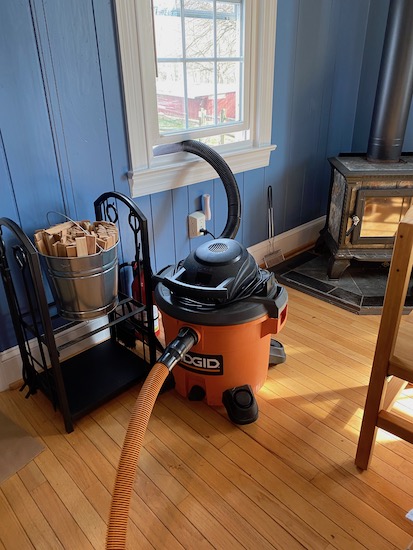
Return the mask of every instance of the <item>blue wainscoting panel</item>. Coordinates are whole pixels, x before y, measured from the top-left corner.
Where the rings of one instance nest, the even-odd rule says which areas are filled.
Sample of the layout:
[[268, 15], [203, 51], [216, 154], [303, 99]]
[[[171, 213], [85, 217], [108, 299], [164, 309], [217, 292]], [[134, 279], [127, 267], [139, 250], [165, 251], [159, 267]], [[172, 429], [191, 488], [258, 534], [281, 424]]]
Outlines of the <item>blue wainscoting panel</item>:
[[[63, 210], [63, 201], [52, 136], [49, 122], [48, 107], [44, 94], [43, 82], [36, 41], [33, 29], [30, 7], [27, 2], [16, 2], [12, 0], [7, 0], [1, 4], [0, 28], [0, 72], [1, 76], [0, 97], [0, 123], [5, 153], [21, 224], [27, 233], [31, 234], [38, 227], [46, 223], [45, 213], [49, 210]], [[2, 205], [3, 216], [9, 213], [3, 210], [6, 205]]]
[[113, 22], [113, 0], [93, 0], [93, 9], [96, 31], [99, 65], [101, 76], [101, 85], [108, 139], [108, 150], [110, 158], [113, 187], [120, 192], [129, 195], [129, 186], [127, 175], [129, 168], [128, 149], [125, 125], [120, 70], [117, 52], [117, 40]]
[[175, 264], [175, 238], [173, 230], [172, 190], [151, 195], [152, 236], [153, 235], [154, 248], [153, 269], [158, 271], [167, 265]]
[[[216, 238], [220, 236], [225, 228], [228, 216], [228, 203], [225, 188], [220, 178], [215, 178], [213, 181], [213, 193], [211, 196], [211, 205], [212, 217], [210, 222], [212, 227], [211, 231]], [[239, 182], [242, 178], [238, 174], [235, 179]], [[239, 232], [236, 237], [238, 239], [241, 237]]]
[[[21, 220], [19, 219], [16, 202], [13, 192], [11, 176], [5, 152], [1, 131], [0, 132], [0, 182], [1, 206], [0, 217], [7, 217], [19, 225], [21, 225]], [[9, 309], [3, 289], [3, 285], [0, 285], [0, 352], [14, 345], [14, 332], [11, 324], [9, 321]], [[7, 250], [13, 243], [12, 235], [7, 229], [3, 228], [3, 231], [0, 237], [6, 244]], [[9, 260], [10, 269], [14, 267]]]
[[389, 0], [375, 0], [370, 4], [365, 35], [365, 41], [357, 102], [356, 118], [354, 127], [352, 147], [352, 151], [363, 153], [367, 152], [368, 141], [375, 98], [386, 24], [389, 5]]
[[271, 155], [270, 165], [266, 169], [266, 185], [273, 186], [275, 232], [280, 235], [286, 228], [285, 212], [286, 194], [291, 181], [290, 172], [291, 162], [294, 162], [294, 155], [290, 151], [291, 122], [293, 109], [293, 96], [292, 92], [294, 80], [298, 18], [300, 2], [299, 0], [292, 0], [288, 1], [279, 1], [277, 5], [277, 25], [275, 59], [273, 112], [272, 123], [272, 143], [278, 147]]
[[190, 251], [190, 243], [188, 239], [188, 227], [187, 223], [188, 209], [188, 188], [183, 187], [172, 190], [172, 197], [173, 219], [173, 230], [175, 237], [175, 263], [186, 257]]
[[[128, 195], [128, 153], [112, 0], [3, 0], [0, 4], [0, 128], [2, 139], [0, 167], [1, 203], [0, 216], [15, 218], [30, 236], [36, 228], [47, 225], [46, 212], [52, 210], [66, 213], [74, 218], [93, 217], [93, 202], [101, 193], [115, 189]], [[329, 183], [329, 156], [366, 147], [389, 0], [278, 0], [274, 87], [272, 142], [277, 145], [267, 168], [236, 175], [242, 201], [241, 225], [237, 237], [247, 247], [267, 238], [266, 190], [269, 184], [273, 189], [275, 233], [279, 234], [325, 214]], [[203, 193], [211, 194], [212, 218], [206, 227], [217, 236], [221, 235], [227, 219], [227, 200], [222, 182], [217, 178], [187, 187], [138, 198], [136, 202], [148, 219], [151, 256], [154, 271], [181, 259], [210, 236], [189, 240], [187, 233], [187, 215], [201, 208], [200, 198]], [[134, 251], [129, 233], [122, 228], [123, 259], [131, 262]], [[406, 133], [405, 149], [413, 150], [413, 116], [411, 112]], [[2, 320], [7, 324], [2, 334], [10, 334], [3, 298], [0, 294]]]
[[409, 152], [413, 152], [413, 106], [411, 106], [410, 111], [406, 132], [404, 140], [403, 151]]
[[36, 7], [43, 51], [49, 48], [50, 57], [45, 56], [45, 70], [49, 81], [54, 83], [57, 91], [52, 98], [52, 109], [55, 118], [60, 118], [63, 135], [58, 136], [61, 152], [66, 157], [69, 168], [69, 176], [65, 181], [67, 193], [73, 195], [75, 217], [81, 219], [93, 217], [93, 202], [102, 189], [107, 190], [113, 189], [113, 182], [100, 69], [96, 39], [96, 34], [92, 2], [69, 2], [65, 0], [55, 0], [49, 3], [42, 0], [34, 0]]
[[289, 136], [289, 161], [290, 165], [288, 186], [286, 190], [285, 213], [285, 229], [290, 229], [303, 223], [311, 215], [306, 209], [311, 206], [307, 185], [311, 179], [317, 148], [319, 135], [324, 84], [326, 76], [329, 72], [326, 63], [329, 59], [326, 55], [329, 34], [331, 2], [317, 1], [311, 2], [301, 2], [298, 14], [294, 77], [290, 92], [293, 96], [293, 106], [290, 122], [291, 130]]
[[241, 227], [238, 239], [247, 247], [258, 243], [266, 239], [267, 235], [267, 198], [265, 184], [265, 171], [264, 168], [243, 173], [243, 183], [241, 195], [242, 199], [242, 208]]
[[[319, 155], [319, 158], [334, 156], [343, 152], [350, 152], [352, 148], [352, 139], [356, 115], [360, 76], [362, 71], [362, 61], [370, 0], [352, 0], [347, 2], [334, 3], [329, 47], [334, 49], [334, 56], [331, 60], [334, 70], [329, 85], [331, 96], [331, 104], [328, 113], [328, 130], [324, 138], [324, 155]], [[320, 187], [313, 195], [315, 201], [319, 201], [322, 208], [320, 215], [326, 212], [329, 193], [329, 176], [331, 168], [326, 161], [319, 173], [319, 179], [324, 182], [323, 194]]]

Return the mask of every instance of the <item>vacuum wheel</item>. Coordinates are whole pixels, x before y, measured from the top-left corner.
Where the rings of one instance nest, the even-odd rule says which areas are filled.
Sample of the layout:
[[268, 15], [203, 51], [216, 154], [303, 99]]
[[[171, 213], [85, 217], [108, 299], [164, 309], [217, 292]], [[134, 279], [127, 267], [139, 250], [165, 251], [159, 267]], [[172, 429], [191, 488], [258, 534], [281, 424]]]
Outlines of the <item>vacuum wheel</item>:
[[249, 384], [229, 389], [223, 392], [222, 401], [227, 411], [227, 413], [231, 421], [237, 424], [243, 425], [251, 423], [257, 420], [258, 416], [258, 406], [251, 387]]

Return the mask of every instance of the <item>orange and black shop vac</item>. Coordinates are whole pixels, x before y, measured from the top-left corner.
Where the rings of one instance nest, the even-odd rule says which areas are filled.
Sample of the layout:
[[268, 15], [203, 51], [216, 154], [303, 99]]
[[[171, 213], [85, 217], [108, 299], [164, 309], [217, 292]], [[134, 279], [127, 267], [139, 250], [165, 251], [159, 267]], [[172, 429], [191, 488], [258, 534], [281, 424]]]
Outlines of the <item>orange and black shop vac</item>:
[[240, 201], [238, 187], [234, 176], [222, 157], [209, 147], [195, 141], [187, 141], [175, 146], [175, 150], [191, 152], [205, 159], [217, 171], [225, 187], [228, 203], [228, 217], [225, 229], [220, 237], [203, 243], [178, 265], [167, 268], [156, 276], [155, 300], [162, 314], [166, 341], [172, 341], [182, 327], [190, 327], [198, 334], [198, 341], [173, 370], [176, 391], [192, 400], [205, 400], [209, 405], [216, 406], [224, 404], [230, 419], [237, 424], [244, 424], [255, 421], [259, 414], [254, 394], [265, 383], [269, 363], [281, 363], [285, 358], [283, 348], [277, 341], [271, 339], [271, 335], [278, 333], [286, 321], [287, 311], [287, 291], [276, 282], [273, 274], [260, 268], [246, 248], [234, 239], [240, 224]]
[[280, 331], [287, 319], [287, 291], [277, 283], [274, 274], [260, 268], [246, 248], [234, 239], [239, 227], [241, 210], [239, 190], [234, 176], [223, 158], [207, 145], [191, 140], [174, 145], [157, 147], [156, 154], [182, 151], [195, 154], [207, 161], [216, 171], [224, 184], [228, 203], [228, 217], [223, 233], [217, 238], [203, 243], [184, 260], [173, 266], [169, 266], [153, 277], [156, 304], [162, 314], [166, 343], [170, 341], [145, 380], [132, 413], [122, 450], [115, 483], [107, 534], [107, 549], [125, 548], [129, 505], [141, 447], [149, 418], [159, 392], [172, 369], [176, 391], [191, 400], [205, 400], [207, 404], [214, 406], [224, 405], [231, 420], [237, 424], [248, 424], [258, 419], [258, 408], [254, 395], [266, 381], [268, 365], [284, 362], [285, 354], [282, 345], [270, 336]]

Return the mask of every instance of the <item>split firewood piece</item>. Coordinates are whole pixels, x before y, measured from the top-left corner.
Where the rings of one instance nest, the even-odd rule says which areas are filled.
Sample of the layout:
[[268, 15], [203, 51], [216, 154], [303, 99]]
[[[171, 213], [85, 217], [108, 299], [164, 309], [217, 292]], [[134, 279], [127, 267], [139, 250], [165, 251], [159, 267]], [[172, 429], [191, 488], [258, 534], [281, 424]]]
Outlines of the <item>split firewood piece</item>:
[[71, 245], [66, 245], [66, 249], [67, 257], [76, 257], [77, 255], [77, 249], [76, 244], [69, 244]]
[[73, 227], [73, 222], [69, 221], [50, 227], [49, 229], [43, 230], [45, 231], [49, 234], [59, 234], [63, 232], [63, 231], [68, 232], [66, 231]]
[[36, 246], [40, 253], [46, 255], [48, 254], [46, 246], [43, 240], [43, 230], [37, 230], [34, 235], [35, 243]]
[[78, 222], [78, 225], [88, 232], [92, 231], [91, 230], [92, 225], [90, 221], [88, 220], [83, 220]]
[[51, 235], [46, 232], [43, 232], [43, 242], [47, 251], [47, 255], [53, 256], [54, 254], [53, 244], [59, 240], [59, 237], [56, 235]]
[[86, 236], [81, 236], [83, 237], [78, 237], [75, 239], [77, 252], [77, 257], [83, 257], [88, 255], [88, 249], [87, 245]]
[[86, 235], [85, 237], [86, 239], [88, 255], [91, 255], [96, 253], [96, 235]]
[[53, 254], [51, 255], [61, 257], [66, 257], [67, 255], [66, 246], [60, 241], [56, 241], [52, 246]]

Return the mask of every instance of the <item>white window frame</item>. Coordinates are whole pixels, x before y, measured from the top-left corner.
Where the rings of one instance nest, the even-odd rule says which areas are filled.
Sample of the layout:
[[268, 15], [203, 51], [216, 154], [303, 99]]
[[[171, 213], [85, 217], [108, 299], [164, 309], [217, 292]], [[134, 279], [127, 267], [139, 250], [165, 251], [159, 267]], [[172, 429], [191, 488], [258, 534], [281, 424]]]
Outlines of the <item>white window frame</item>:
[[[216, 177], [216, 173], [208, 163], [188, 153], [176, 153], [154, 157], [152, 151], [155, 122], [148, 117], [149, 108], [145, 109], [148, 103], [155, 101], [153, 31], [151, 8], [151, 0], [114, 0], [121, 62], [124, 101], [125, 105], [130, 168], [128, 174], [131, 196], [136, 197], [184, 186], [211, 179]], [[271, 143], [271, 134], [277, 0], [246, 0], [247, 10], [251, 47], [248, 62], [250, 76], [249, 105], [247, 116], [249, 120], [250, 138], [248, 142], [241, 142], [216, 147], [235, 174], [269, 165], [270, 154], [276, 148]], [[187, 134], [181, 139], [171, 138], [174, 142], [193, 138]], [[167, 140], [172, 141], [169, 135]]]

